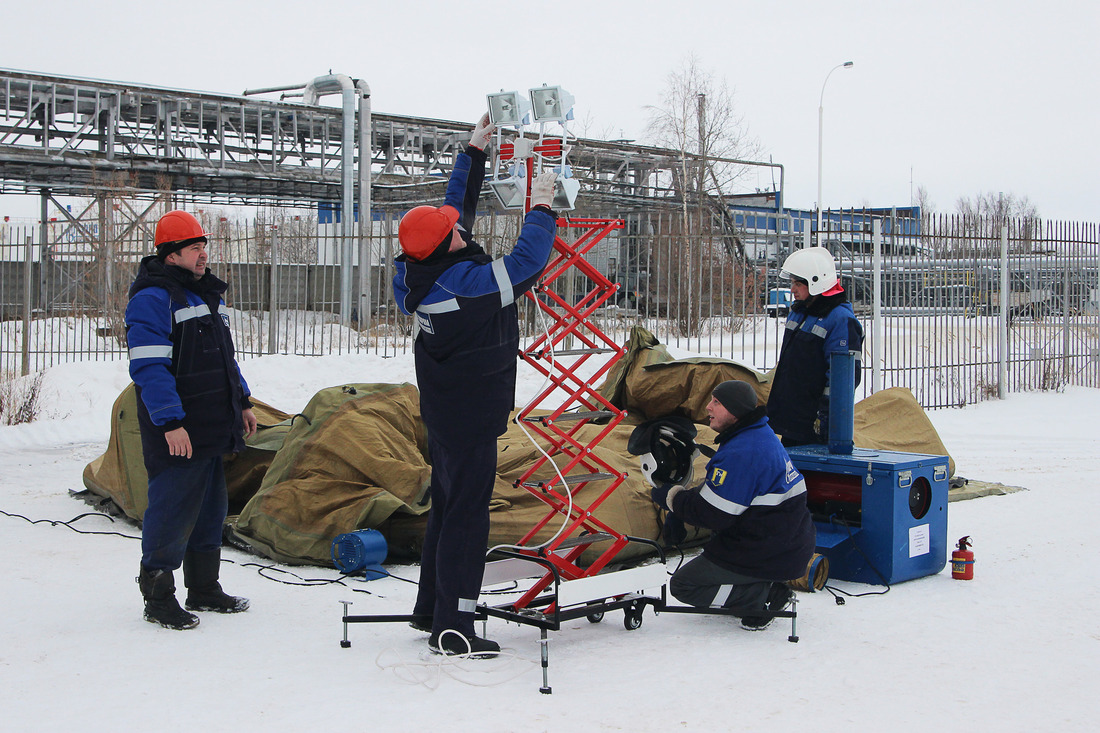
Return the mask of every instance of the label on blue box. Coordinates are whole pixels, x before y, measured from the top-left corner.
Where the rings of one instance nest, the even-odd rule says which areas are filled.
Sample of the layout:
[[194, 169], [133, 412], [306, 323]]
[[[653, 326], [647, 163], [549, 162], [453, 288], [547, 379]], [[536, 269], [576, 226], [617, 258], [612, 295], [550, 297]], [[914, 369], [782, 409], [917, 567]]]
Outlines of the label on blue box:
[[930, 527], [927, 523], [909, 528], [909, 557], [912, 558], [930, 553]]

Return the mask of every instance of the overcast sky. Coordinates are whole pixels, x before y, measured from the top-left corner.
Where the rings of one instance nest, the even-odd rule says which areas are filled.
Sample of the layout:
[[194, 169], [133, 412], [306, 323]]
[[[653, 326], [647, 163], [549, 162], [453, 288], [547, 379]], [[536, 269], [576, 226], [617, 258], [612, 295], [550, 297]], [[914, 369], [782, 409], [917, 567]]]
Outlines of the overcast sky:
[[[647, 119], [646, 106], [658, 104], [668, 76], [694, 54], [698, 66], [729, 87], [749, 129], [769, 158], [785, 167], [788, 207], [813, 208], [817, 195], [818, 102], [827, 73], [849, 59], [855, 66], [832, 73], [824, 92], [823, 202], [827, 207], [908, 205], [917, 186], [925, 186], [936, 211], [953, 212], [957, 198], [989, 191], [1028, 196], [1042, 218], [1099, 221], [1100, 10], [1091, 2], [1000, 0], [738, 2], [729, 0], [503, 2], [222, 0], [173, 3], [106, 1], [6, 3], [0, 27], [0, 67], [231, 94], [252, 88], [304, 82], [332, 71], [368, 81], [375, 111], [473, 122], [484, 111], [486, 93], [558, 83], [576, 96], [576, 114], [590, 132], [641, 139]], [[755, 186], [771, 187], [771, 174], [763, 173]]]

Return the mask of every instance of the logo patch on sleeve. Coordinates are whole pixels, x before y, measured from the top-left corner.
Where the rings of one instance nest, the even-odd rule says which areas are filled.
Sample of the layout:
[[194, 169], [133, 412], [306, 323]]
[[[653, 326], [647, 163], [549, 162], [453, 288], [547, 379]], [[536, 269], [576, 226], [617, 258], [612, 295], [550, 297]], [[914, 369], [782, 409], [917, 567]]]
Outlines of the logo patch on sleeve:
[[797, 480], [798, 473], [789, 459], [786, 463], [786, 480], [788, 483], [792, 483]]
[[726, 479], [727, 473], [725, 470], [715, 467], [712, 472], [710, 482], [713, 486], [721, 486]]

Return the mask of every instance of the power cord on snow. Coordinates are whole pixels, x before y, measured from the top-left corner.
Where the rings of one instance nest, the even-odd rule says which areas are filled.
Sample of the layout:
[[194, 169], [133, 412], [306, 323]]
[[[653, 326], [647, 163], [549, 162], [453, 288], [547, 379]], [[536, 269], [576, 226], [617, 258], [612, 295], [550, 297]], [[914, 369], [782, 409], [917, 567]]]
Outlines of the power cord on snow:
[[889, 592], [890, 586], [886, 579], [858, 544], [854, 542], [850, 526], [844, 519], [834, 514], [830, 516], [830, 524], [838, 524], [844, 527], [853, 545], [863, 557], [867, 564], [879, 578], [885, 586], [883, 590], [853, 593], [831, 585], [827, 584], [824, 587], [834, 598], [837, 605], [844, 605], [845, 600], [841, 595], [855, 598], [869, 596], [882, 595]]
[[81, 530], [72, 524], [87, 517], [103, 517], [114, 523], [115, 519], [109, 515], [98, 512], [89, 512], [81, 514], [67, 521], [44, 519], [33, 520], [25, 516], [0, 510], [0, 514], [13, 518], [21, 519], [33, 525], [38, 524], [48, 524], [52, 526], [63, 526], [77, 533], [82, 534], [112, 535], [132, 539], [141, 540], [140, 536], [129, 535], [118, 531], [88, 530]]
[[[239, 563], [241, 567], [252, 567], [257, 569], [257, 574], [264, 579], [286, 585], [310, 587], [315, 586], [340, 585], [356, 592], [371, 595], [378, 595], [366, 589], [356, 588], [347, 584], [348, 576], [343, 576], [335, 578], [309, 578], [303, 577], [291, 571], [268, 564], [263, 564], [251, 562]], [[280, 574], [284, 576], [290, 576], [291, 579], [282, 579], [273, 575]], [[392, 576], [399, 580], [406, 580]]]
[[[333, 578], [305, 578], [293, 572], [275, 566], [251, 562], [238, 563], [231, 559], [223, 557], [221, 561], [231, 564], [238, 564], [242, 567], [255, 567], [260, 576], [271, 581], [289, 585], [306, 586], [341, 585], [355, 592], [377, 595], [366, 589], [355, 588], [347, 584], [348, 576]], [[32, 525], [45, 524], [52, 526], [63, 526], [79, 534], [94, 535], [111, 535], [141, 541], [141, 535], [132, 535], [117, 531], [85, 530], [72, 526], [75, 522], [90, 517], [105, 518], [113, 524], [116, 520], [111, 515], [96, 511], [83, 513], [67, 521], [47, 519], [31, 519], [23, 515], [0, 510], [0, 515], [23, 520]], [[416, 581], [397, 576], [384, 570], [372, 570], [375, 572], [400, 581], [416, 585]], [[275, 573], [293, 577], [291, 580], [284, 580], [274, 576]]]

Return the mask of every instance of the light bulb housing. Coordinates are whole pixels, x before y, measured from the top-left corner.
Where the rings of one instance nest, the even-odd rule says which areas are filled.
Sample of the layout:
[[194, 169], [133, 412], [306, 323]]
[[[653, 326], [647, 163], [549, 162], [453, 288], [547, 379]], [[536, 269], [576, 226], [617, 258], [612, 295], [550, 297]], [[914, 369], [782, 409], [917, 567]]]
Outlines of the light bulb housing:
[[522, 127], [530, 122], [530, 102], [516, 91], [502, 92], [487, 95], [488, 110], [491, 122], [499, 127]]
[[540, 87], [529, 89], [532, 112], [535, 122], [564, 122], [571, 119], [575, 98], [561, 87], [544, 85]]

